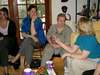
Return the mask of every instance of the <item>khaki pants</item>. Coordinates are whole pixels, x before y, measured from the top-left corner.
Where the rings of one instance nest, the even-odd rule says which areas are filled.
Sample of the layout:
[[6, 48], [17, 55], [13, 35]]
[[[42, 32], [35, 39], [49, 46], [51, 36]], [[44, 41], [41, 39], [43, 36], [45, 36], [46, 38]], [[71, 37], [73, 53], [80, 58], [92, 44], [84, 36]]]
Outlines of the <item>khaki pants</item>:
[[85, 60], [72, 59], [71, 62], [71, 68], [72, 68], [70, 72], [72, 71], [73, 75], [82, 75], [83, 72], [87, 70], [95, 69], [97, 64], [95, 61]]
[[[58, 54], [63, 55], [65, 51], [66, 50], [58, 49], [60, 48], [56, 49], [54, 49], [54, 48], [50, 46], [52, 45], [47, 44], [44, 50], [43, 51], [42, 61], [41, 62], [41, 66], [45, 66], [46, 61], [50, 60], [52, 58], [53, 54]], [[65, 63], [67, 62], [63, 62]], [[65, 65], [67, 64], [63, 64]]]

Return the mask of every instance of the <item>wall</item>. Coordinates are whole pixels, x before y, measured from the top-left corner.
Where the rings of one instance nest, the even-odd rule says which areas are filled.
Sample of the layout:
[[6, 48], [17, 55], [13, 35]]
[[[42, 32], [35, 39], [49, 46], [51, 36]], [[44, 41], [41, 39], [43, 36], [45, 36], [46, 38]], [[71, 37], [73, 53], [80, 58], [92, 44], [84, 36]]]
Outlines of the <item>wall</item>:
[[[51, 5], [52, 3], [52, 24], [55, 24], [56, 22], [57, 15], [62, 12], [61, 10], [61, 6], [62, 6], [64, 5], [68, 7], [68, 13], [70, 13], [71, 17], [71, 24], [70, 25], [73, 30], [75, 30], [75, 23], [74, 25], [75, 21], [75, 12], [76, 14], [75, 10], [76, 8], [75, 7], [76, 5], [75, 4], [76, 0], [69, 0], [68, 2], [62, 3], [61, 4], [61, 0], [52, 0], [51, 3], [52, 1]], [[85, 4], [87, 4], [87, 0], [77, 0], [77, 12], [81, 11], [82, 10], [82, 6]], [[91, 2], [91, 4], [96, 1], [98, 0], [93, 1], [95, 0], [90, 0]], [[81, 16], [77, 16], [79, 20], [79, 18]]]
[[[76, 7], [75, 9], [76, 5], [75, 4], [76, 0], [70, 0], [67, 2], [63, 3], [62, 4], [60, 0], [52, 0], [52, 23], [54, 24], [56, 22], [56, 18], [57, 14], [63, 12], [61, 10], [61, 6], [65, 5], [66, 6], [68, 7], [68, 13], [72, 14], [71, 15], [72, 20], [70, 20], [74, 22], [75, 20], [75, 11]], [[77, 0], [77, 9], [79, 12], [82, 8], [82, 5], [85, 4], [86, 4], [86, 0]]]
[[56, 18], [57, 14], [63, 12], [61, 10], [61, 6], [66, 5], [64, 6], [68, 6], [68, 13], [70, 13], [72, 17], [72, 21], [76, 20], [75, 19], [75, 15], [74, 17], [75, 13], [75, 0], [70, 0], [67, 2], [63, 3], [62, 4], [60, 0], [52, 0], [52, 24], [56, 23]]

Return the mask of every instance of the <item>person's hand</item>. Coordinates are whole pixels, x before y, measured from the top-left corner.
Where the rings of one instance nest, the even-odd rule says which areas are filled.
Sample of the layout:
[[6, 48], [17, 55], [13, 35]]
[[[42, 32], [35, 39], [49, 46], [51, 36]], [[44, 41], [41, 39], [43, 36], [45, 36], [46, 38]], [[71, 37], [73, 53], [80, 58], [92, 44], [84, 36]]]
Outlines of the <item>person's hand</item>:
[[79, 50], [79, 46], [77, 45], [72, 45], [71, 48], [72, 48], [72, 52], [70, 53], [74, 53], [78, 51]]
[[64, 59], [66, 57], [70, 57], [72, 55], [70, 53], [66, 53], [62, 55], [61, 58]]
[[55, 40], [55, 36], [53, 35], [49, 37], [49, 39], [52, 44], [56, 44]]
[[53, 42], [54, 42], [58, 45], [60, 46], [62, 43], [60, 39], [54, 35], [51, 37], [53, 38]]
[[59, 48], [61, 47], [57, 44], [53, 44], [51, 45], [55, 48]]
[[61, 40], [59, 38], [55, 37], [55, 41], [57, 44], [61, 43]]
[[38, 39], [34, 36], [32, 36], [32, 39], [36, 42], [38, 42]]
[[61, 40], [57, 37], [54, 35], [53, 35], [49, 38], [51, 38], [51, 40], [54, 44], [58, 44], [61, 43]]
[[37, 71], [37, 72], [35, 73], [41, 75], [39, 74], [43, 75], [41, 74], [45, 75], [44, 74], [46, 70], [45, 66], [40, 66]]

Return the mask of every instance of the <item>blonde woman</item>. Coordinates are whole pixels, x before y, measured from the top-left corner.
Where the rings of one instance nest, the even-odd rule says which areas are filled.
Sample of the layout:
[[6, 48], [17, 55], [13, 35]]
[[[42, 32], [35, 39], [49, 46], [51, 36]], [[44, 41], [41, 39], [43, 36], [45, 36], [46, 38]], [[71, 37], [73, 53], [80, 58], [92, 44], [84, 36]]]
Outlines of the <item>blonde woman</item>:
[[[92, 24], [86, 17], [81, 17], [83, 18], [80, 18], [78, 27], [80, 35], [79, 33], [79, 37], [78, 35], [77, 39], [75, 43], [75, 45], [78, 45], [80, 49], [77, 50], [76, 48], [77, 51], [71, 52], [68, 53], [68, 52], [63, 55], [62, 57], [65, 58], [66, 56], [71, 58], [72, 59], [71, 66], [71, 71], [69, 72], [73, 72], [73, 75], [82, 75], [83, 72], [87, 70], [95, 69], [96, 67], [97, 62], [99, 59], [97, 58], [100, 58], [100, 45], [97, 41], [95, 35], [93, 31]], [[62, 43], [58, 38], [58, 41], [56, 37], [56, 40], [55, 40], [57, 44], [58, 44], [66, 50], [68, 50], [65, 44]]]

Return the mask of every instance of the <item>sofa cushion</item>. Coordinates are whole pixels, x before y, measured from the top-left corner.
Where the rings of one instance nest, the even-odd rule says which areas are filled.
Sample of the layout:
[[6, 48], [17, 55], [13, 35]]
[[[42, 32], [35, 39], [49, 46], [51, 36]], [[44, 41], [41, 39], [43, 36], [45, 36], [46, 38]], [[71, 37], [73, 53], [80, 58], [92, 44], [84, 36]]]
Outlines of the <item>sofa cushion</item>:
[[100, 20], [98, 21], [93, 22], [93, 25], [94, 31], [100, 30]]

